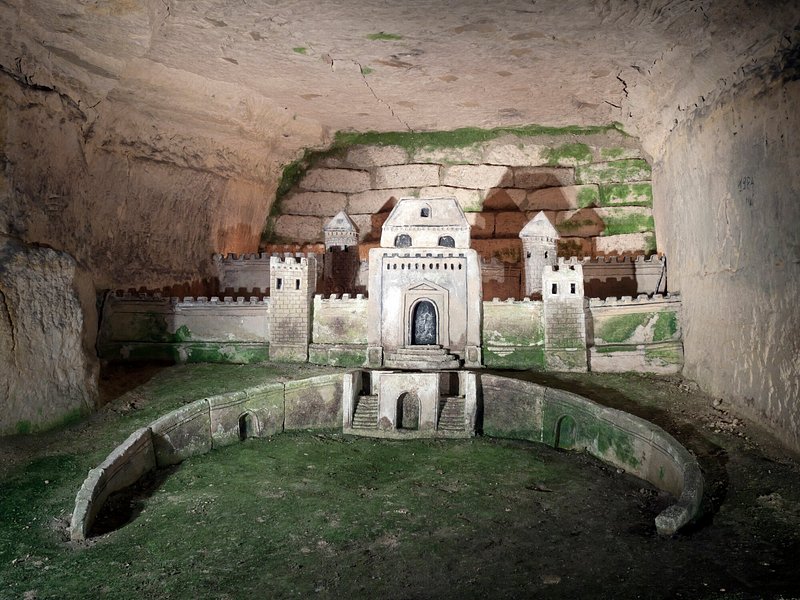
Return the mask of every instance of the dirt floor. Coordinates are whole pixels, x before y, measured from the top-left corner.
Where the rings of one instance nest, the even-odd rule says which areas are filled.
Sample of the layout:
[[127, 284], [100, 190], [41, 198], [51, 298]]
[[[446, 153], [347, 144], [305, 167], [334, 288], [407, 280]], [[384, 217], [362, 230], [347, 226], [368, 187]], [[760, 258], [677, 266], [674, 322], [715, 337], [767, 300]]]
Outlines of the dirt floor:
[[396, 442], [357, 439], [334, 434], [284, 434], [268, 440], [253, 440], [188, 460], [175, 469], [156, 474], [134, 490], [115, 499], [88, 543], [66, 542], [66, 527], [75, 494], [87, 472], [133, 429], [209, 390], [229, 389], [264, 377], [311, 376], [311, 367], [272, 372], [259, 366], [194, 366], [106, 371], [103, 381], [107, 404], [87, 420], [59, 431], [0, 439], [0, 598], [143, 598], [356, 597], [421, 598], [425, 597], [662, 598], [800, 598], [800, 464], [765, 432], [734, 413], [723, 399], [710, 398], [682, 378], [626, 375], [502, 373], [569, 390], [652, 421], [667, 430], [697, 456], [707, 481], [703, 517], [671, 538], [658, 537], [652, 519], [671, 499], [643, 482], [586, 456], [532, 444], [483, 438], [473, 440]]

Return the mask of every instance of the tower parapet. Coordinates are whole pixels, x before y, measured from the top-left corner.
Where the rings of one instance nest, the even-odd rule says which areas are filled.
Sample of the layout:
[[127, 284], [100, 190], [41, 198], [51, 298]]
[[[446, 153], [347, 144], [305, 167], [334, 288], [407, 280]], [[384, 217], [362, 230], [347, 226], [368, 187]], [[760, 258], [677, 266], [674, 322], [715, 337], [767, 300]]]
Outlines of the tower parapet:
[[316, 287], [316, 259], [313, 255], [306, 257], [270, 257], [270, 286], [271, 296], [270, 328], [271, 336], [269, 354], [271, 360], [294, 362], [306, 362], [308, 358], [308, 347], [311, 334], [311, 306]]
[[519, 236], [522, 240], [525, 277], [525, 296], [542, 293], [542, 275], [546, 267], [556, 265], [557, 255], [557, 241], [560, 236], [543, 211], [541, 211], [520, 231]]
[[578, 263], [569, 263], [559, 260], [557, 265], [545, 265], [542, 279], [544, 311], [545, 347], [547, 369], [557, 371], [587, 371], [587, 364], [585, 306], [582, 265]]

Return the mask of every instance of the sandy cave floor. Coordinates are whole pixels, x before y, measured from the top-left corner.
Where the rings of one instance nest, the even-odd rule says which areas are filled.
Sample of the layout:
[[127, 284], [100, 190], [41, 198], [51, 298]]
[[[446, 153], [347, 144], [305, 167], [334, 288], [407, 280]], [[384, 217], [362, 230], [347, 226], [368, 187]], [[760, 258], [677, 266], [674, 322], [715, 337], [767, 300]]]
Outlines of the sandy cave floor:
[[173, 470], [160, 472], [129, 493], [116, 497], [103, 517], [96, 536], [84, 544], [66, 542], [66, 527], [75, 494], [86, 472], [134, 429], [203, 393], [223, 391], [268, 377], [305, 377], [329, 370], [312, 367], [194, 365], [175, 367], [112, 368], [103, 374], [104, 407], [86, 420], [59, 431], [0, 439], [0, 598], [139, 598], [342, 597], [421, 597], [800, 598], [800, 464], [764, 431], [732, 412], [726, 402], [700, 393], [693, 383], [676, 377], [582, 374], [545, 375], [525, 372], [503, 373], [574, 391], [597, 401], [642, 416], [665, 428], [697, 456], [706, 478], [705, 515], [673, 538], [657, 537], [652, 519], [671, 500], [646, 484], [586, 456], [524, 443], [496, 440], [390, 442], [349, 438], [334, 433], [286, 434], [267, 440], [254, 440], [188, 460]]

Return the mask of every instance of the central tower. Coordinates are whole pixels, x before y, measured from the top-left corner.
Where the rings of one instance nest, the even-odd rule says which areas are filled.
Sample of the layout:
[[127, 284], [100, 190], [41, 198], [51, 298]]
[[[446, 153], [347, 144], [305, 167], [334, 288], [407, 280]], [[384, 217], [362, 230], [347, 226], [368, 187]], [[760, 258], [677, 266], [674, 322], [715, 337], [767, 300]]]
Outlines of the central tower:
[[383, 225], [380, 246], [369, 252], [368, 366], [413, 369], [440, 369], [457, 368], [462, 364], [469, 367], [480, 367], [481, 282], [479, 261], [476, 251], [470, 248], [470, 228], [463, 211], [455, 198], [401, 198]]

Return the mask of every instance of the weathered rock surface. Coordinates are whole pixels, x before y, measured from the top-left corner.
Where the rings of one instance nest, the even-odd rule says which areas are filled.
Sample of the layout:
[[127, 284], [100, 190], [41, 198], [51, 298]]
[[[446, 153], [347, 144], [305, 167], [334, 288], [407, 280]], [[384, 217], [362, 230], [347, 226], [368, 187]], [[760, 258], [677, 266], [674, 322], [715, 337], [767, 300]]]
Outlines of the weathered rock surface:
[[68, 415], [93, 409], [96, 395], [97, 361], [93, 348], [96, 335], [96, 315], [93, 288], [74, 260], [67, 254], [50, 249], [29, 247], [0, 235], [0, 434], [25, 432], [53, 424]]
[[800, 162], [800, 112], [800, 80], [748, 86], [717, 104], [713, 109], [680, 126], [668, 139], [668, 160], [656, 166], [654, 186], [663, 201], [656, 204], [656, 228], [670, 261], [670, 286], [682, 290], [685, 325], [685, 373], [715, 395], [727, 398], [763, 422], [792, 447], [800, 449], [800, 243], [800, 173], [796, 167]]

